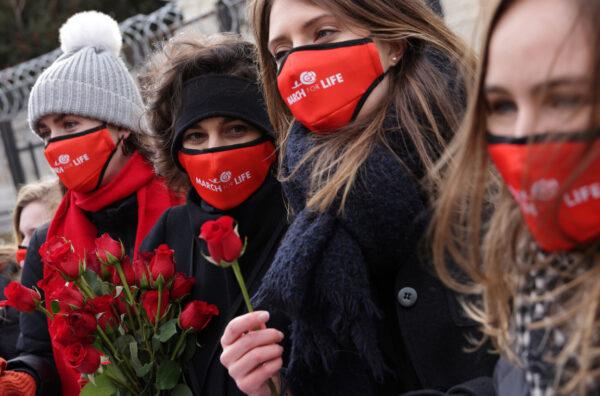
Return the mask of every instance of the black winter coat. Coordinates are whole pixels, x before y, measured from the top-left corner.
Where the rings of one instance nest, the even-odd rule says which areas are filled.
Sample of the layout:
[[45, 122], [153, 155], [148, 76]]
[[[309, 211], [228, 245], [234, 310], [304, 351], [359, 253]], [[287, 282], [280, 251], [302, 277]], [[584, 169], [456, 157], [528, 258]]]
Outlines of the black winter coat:
[[[198, 336], [198, 342], [201, 346], [185, 368], [186, 380], [194, 395], [211, 396], [222, 396], [243, 395], [220, 362], [221, 347], [220, 338], [227, 323], [236, 316], [246, 313], [246, 308], [232, 269], [219, 268], [203, 258], [208, 252], [205, 242], [199, 238], [200, 228], [205, 221], [214, 220], [223, 215], [228, 215], [234, 218], [238, 224], [240, 236], [249, 238], [245, 254], [238, 260], [250, 295], [256, 290], [265, 272], [269, 267], [280, 240], [287, 228], [286, 211], [280, 185], [273, 176], [269, 176], [260, 188], [240, 206], [227, 211], [221, 211], [212, 207], [200, 199], [195, 190], [191, 190], [186, 204], [171, 208], [165, 212], [146, 238], [141, 249], [148, 252], [165, 242], [173, 250], [177, 271], [196, 278], [196, 282], [191, 298], [205, 301], [218, 306], [220, 313]], [[270, 322], [270, 326], [281, 328], [281, 324]]]
[[[33, 376], [36, 381], [38, 396], [46, 396], [59, 395], [61, 391], [60, 383], [54, 362], [52, 348], [48, 330], [48, 323], [46, 317], [37, 311], [32, 313], [20, 313], [20, 334], [17, 345], [19, 356], [9, 361], [6, 369], [20, 371], [24, 371]], [[86, 213], [87, 217], [98, 228], [98, 236], [106, 232], [114, 239], [123, 241], [128, 255], [132, 255], [135, 242], [137, 223], [137, 197], [133, 195], [94, 213]], [[38, 251], [41, 245], [45, 242], [49, 226], [47, 225], [36, 230], [30, 242], [20, 283], [27, 287], [35, 286], [43, 277], [43, 265]]]
[[[17, 354], [16, 346], [19, 333], [19, 314], [17, 310], [12, 307], [6, 307], [4, 308], [0, 308], [0, 358], [7, 360], [14, 358]], [[10, 263], [7, 267], [0, 275], [0, 301], [6, 299], [4, 292], [5, 287], [12, 281], [19, 271], [17, 264]]]
[[[412, 172], [408, 171], [386, 147], [378, 143], [360, 169], [342, 216], [334, 208], [320, 215], [305, 208], [309, 168], [305, 166], [283, 185], [289, 204], [296, 215], [255, 298], [255, 303], [291, 321], [287, 339], [292, 341], [284, 377], [293, 395], [392, 395], [423, 388], [445, 390], [474, 378], [491, 375], [496, 359], [483, 348], [472, 354], [463, 350], [470, 346], [466, 336], [476, 332], [476, 325], [464, 317], [455, 296], [434, 276], [431, 268], [418, 252], [428, 223], [428, 203], [417, 179], [421, 166], [410, 141], [401, 134], [398, 119], [390, 116], [386, 122], [389, 140], [395, 153]], [[312, 146], [311, 133], [297, 122], [289, 137], [283, 171], [287, 175]], [[481, 391], [489, 391], [487, 384]]]

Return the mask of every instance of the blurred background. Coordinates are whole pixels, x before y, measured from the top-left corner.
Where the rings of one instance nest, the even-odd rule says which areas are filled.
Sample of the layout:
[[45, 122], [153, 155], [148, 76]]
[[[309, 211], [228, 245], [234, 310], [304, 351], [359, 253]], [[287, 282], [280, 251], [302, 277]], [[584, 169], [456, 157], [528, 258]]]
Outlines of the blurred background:
[[[157, 45], [180, 31], [189, 30], [209, 34], [224, 31], [240, 33], [249, 38], [246, 20], [247, 0], [121, 0], [113, 2], [102, 0], [0, 0], [0, 242], [10, 240], [10, 218], [18, 189], [22, 184], [53, 177], [43, 154], [43, 144], [30, 130], [27, 124], [26, 113], [28, 94], [38, 75], [59, 56], [58, 29], [71, 15], [79, 11], [96, 10], [109, 14], [119, 22], [124, 38], [124, 58], [135, 76]], [[442, 14], [448, 25], [477, 50], [479, 39], [489, 9], [494, 0], [428, 0], [436, 10]]]

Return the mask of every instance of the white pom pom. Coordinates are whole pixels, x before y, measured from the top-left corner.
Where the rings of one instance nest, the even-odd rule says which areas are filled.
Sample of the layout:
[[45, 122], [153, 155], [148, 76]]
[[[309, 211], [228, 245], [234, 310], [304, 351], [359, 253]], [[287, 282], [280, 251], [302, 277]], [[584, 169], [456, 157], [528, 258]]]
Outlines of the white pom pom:
[[95, 11], [88, 11], [75, 14], [68, 19], [61, 27], [59, 33], [61, 45], [61, 50], [65, 53], [70, 53], [75, 52], [85, 47], [92, 47], [99, 51], [108, 51], [118, 56], [120, 52], [122, 43], [122, 39], [118, 23], [108, 15]]

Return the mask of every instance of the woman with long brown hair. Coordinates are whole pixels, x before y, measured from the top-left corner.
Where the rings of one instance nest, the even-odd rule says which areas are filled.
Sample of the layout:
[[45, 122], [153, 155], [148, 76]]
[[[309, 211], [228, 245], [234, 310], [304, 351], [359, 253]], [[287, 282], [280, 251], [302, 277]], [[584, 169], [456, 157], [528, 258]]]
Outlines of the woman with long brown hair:
[[[477, 298], [465, 307], [498, 349], [502, 357], [496, 371], [496, 387], [501, 395], [590, 394], [599, 390], [600, 274], [600, 143], [599, 139], [600, 71], [600, 2], [585, 0], [503, 0], [495, 11], [485, 43], [478, 79], [469, 106], [464, 129], [457, 137], [435, 176], [443, 179], [433, 227], [435, 264], [442, 279], [449, 285]], [[459, 277], [445, 265], [449, 254], [467, 277]]]
[[[231, 321], [223, 334], [221, 360], [244, 393], [263, 394], [269, 391], [265, 380], [275, 374], [294, 395], [389, 395], [422, 388], [445, 388], [490, 373], [495, 359], [483, 353], [469, 355], [464, 352], [473, 323], [461, 318], [455, 297], [434, 277], [419, 253], [419, 245], [428, 223], [428, 192], [421, 179], [433, 165], [458, 124], [462, 107], [461, 94], [469, 58], [461, 43], [422, 0], [368, 1], [330, 0], [256, 0], [252, 5], [254, 29], [269, 115], [276, 130], [281, 151], [280, 174], [293, 221], [255, 298], [257, 305], [268, 310], [242, 316]], [[280, 339], [256, 328], [266, 325], [269, 315], [289, 319], [284, 348], [279, 346]]]

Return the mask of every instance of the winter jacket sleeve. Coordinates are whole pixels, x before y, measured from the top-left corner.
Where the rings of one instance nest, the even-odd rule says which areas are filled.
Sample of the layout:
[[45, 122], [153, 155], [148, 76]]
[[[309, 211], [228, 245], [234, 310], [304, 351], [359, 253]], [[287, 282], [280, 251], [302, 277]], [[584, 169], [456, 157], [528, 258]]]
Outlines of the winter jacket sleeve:
[[[54, 362], [52, 348], [48, 330], [48, 323], [46, 317], [37, 311], [32, 313], [20, 313], [20, 335], [17, 343], [18, 357], [8, 361], [7, 370], [23, 371], [33, 376], [36, 381], [37, 389], [37, 395], [57, 395], [61, 392], [58, 376]], [[36, 286], [37, 282], [43, 278], [43, 270], [41, 258], [38, 251], [40, 246], [44, 243], [48, 227], [42, 227], [36, 230], [30, 242], [20, 283], [27, 287]], [[43, 299], [43, 291], [40, 290]]]

